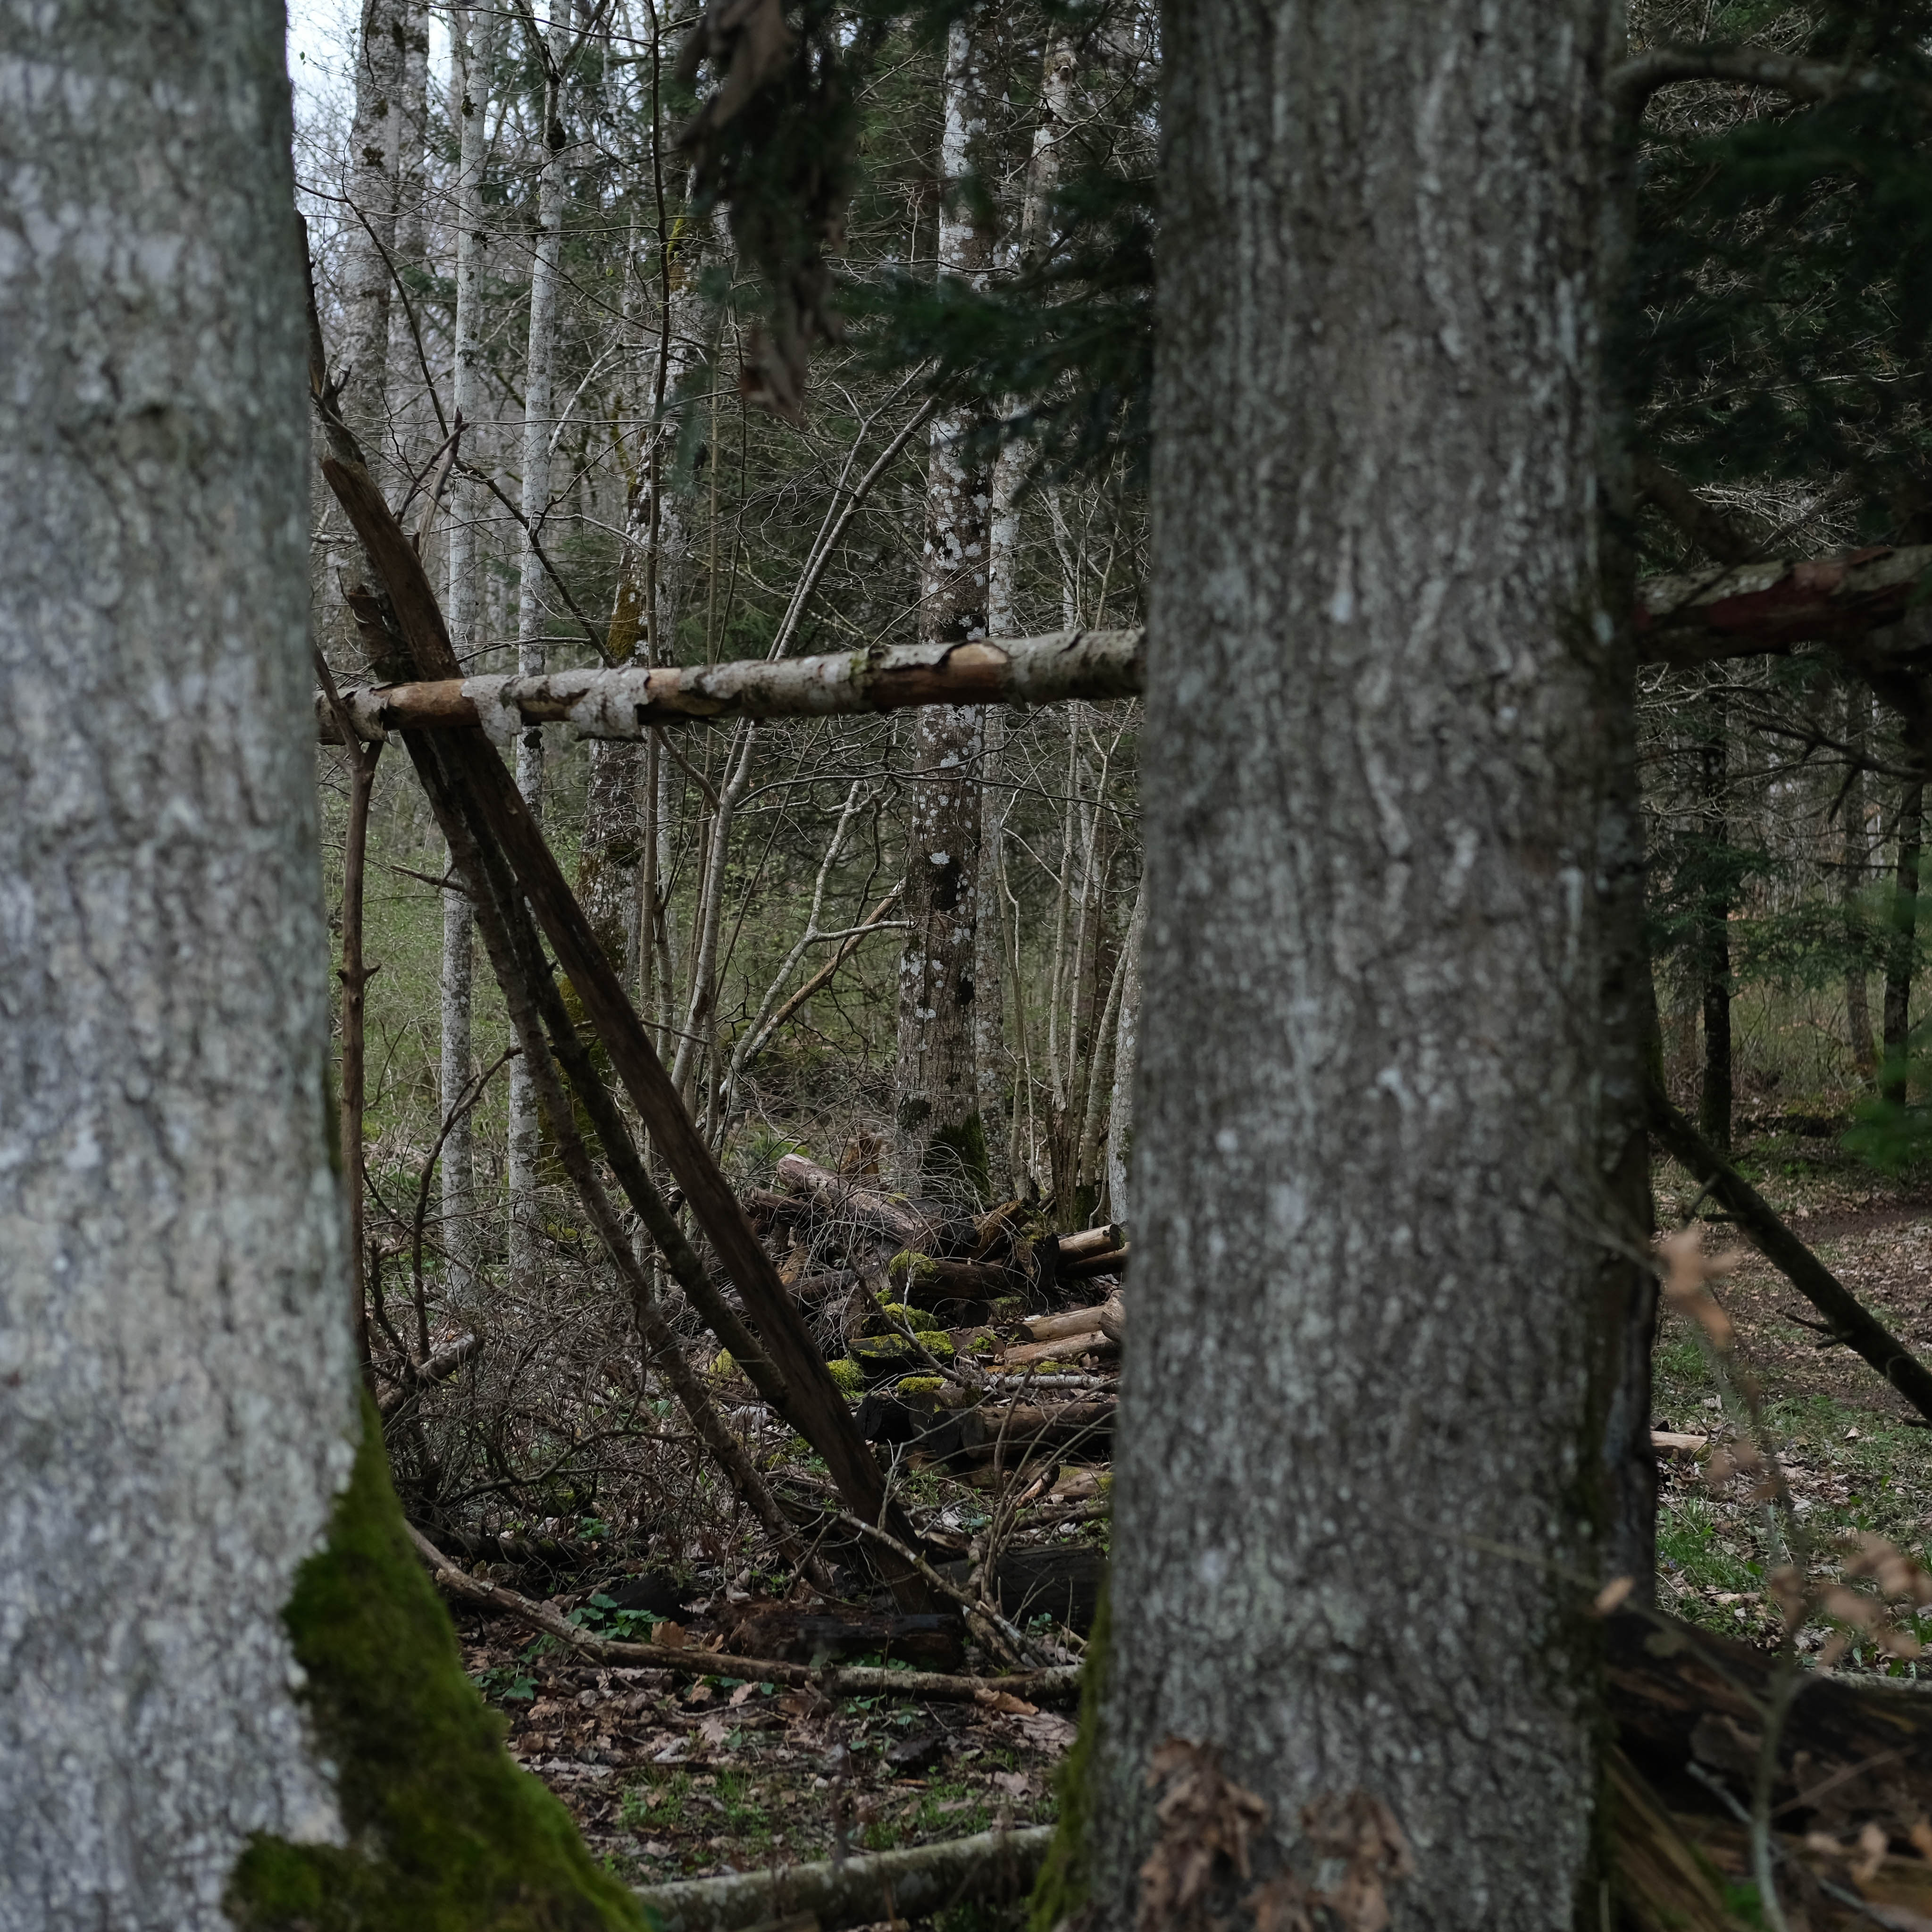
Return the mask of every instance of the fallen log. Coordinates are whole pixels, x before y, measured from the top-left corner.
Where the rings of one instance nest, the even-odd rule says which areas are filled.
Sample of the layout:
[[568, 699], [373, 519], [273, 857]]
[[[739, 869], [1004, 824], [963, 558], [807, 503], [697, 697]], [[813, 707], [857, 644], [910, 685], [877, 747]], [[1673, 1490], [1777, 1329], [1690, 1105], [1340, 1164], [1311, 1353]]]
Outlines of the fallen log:
[[1063, 1281], [1085, 1280], [1103, 1275], [1119, 1276], [1126, 1273], [1130, 1250], [1124, 1247], [1114, 1250], [1103, 1252], [1070, 1262], [1062, 1258], [1058, 1270], [1058, 1278]]
[[1010, 1270], [996, 1263], [940, 1258], [903, 1250], [889, 1262], [887, 1274], [903, 1300], [915, 1307], [929, 1308], [946, 1301], [986, 1302], [1014, 1293], [1018, 1285]]
[[[742, 660], [709, 665], [587, 668], [531, 676], [450, 677], [346, 688], [341, 698], [358, 736], [380, 742], [392, 728], [431, 731], [481, 727], [500, 743], [508, 744], [520, 730], [548, 722], [567, 723], [583, 738], [634, 741], [656, 727], [719, 718], [852, 715], [935, 704], [1046, 704], [1075, 698], [1101, 700], [1135, 696], [1142, 685], [1144, 634], [1138, 629], [1104, 632], [1073, 631], [1025, 639], [898, 645], [802, 658]], [[332, 707], [317, 704], [318, 736], [332, 742], [340, 730]]]
[[1126, 1242], [1124, 1232], [1118, 1224], [1110, 1223], [1056, 1238], [1060, 1259], [1063, 1264], [1080, 1262], [1124, 1247]]
[[1932, 1372], [1863, 1306], [1784, 1222], [1727, 1160], [1653, 1084], [1649, 1097], [1650, 1127], [1659, 1144], [1707, 1188], [1762, 1252], [1826, 1318], [1829, 1338], [1853, 1349], [1926, 1419], [1932, 1421]]
[[1045, 1342], [1100, 1330], [1103, 1310], [1108, 1304], [1096, 1303], [1084, 1307], [1025, 1318], [1023, 1324], [1034, 1342]]
[[1011, 1904], [1030, 1892], [1054, 1834], [1052, 1826], [1034, 1826], [879, 1853], [639, 1888], [635, 1894], [661, 1932], [742, 1932], [757, 1926], [776, 1932], [814, 1922], [818, 1932], [832, 1932], [882, 1922], [898, 1924], [928, 1919], [958, 1904]]
[[1010, 1370], [1050, 1360], [1076, 1360], [1086, 1354], [1111, 1355], [1118, 1352], [1118, 1343], [1096, 1326], [1036, 1342], [1008, 1348], [1002, 1364]]
[[1638, 656], [1643, 662], [1688, 667], [1724, 658], [1784, 650], [1794, 644], [1862, 636], [1903, 618], [1932, 567], [1932, 545], [1898, 548], [1874, 547], [1839, 558], [1770, 560], [1726, 570], [1650, 579], [1640, 584], [1636, 626]]
[[886, 1195], [854, 1179], [829, 1170], [802, 1155], [789, 1154], [779, 1160], [777, 1172], [782, 1183], [795, 1193], [806, 1196], [830, 1213], [846, 1216], [871, 1230], [893, 1240], [904, 1250], [922, 1250], [934, 1237], [934, 1223], [905, 1200]]

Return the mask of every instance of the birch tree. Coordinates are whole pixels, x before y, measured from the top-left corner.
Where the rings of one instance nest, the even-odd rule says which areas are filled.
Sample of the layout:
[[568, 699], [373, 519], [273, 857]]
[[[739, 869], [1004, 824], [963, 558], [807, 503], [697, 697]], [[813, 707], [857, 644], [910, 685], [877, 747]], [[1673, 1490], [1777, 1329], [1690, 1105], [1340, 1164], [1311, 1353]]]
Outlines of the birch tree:
[[327, 964], [311, 753], [303, 285], [292, 193], [282, 9], [262, 0], [100, 8], [62, 0], [1, 16], [0, 506], [9, 536], [0, 589], [0, 692], [9, 720], [0, 805], [0, 1924], [50, 1932], [112, 1925], [138, 1932], [410, 1924], [637, 1925], [639, 1916], [586, 1858], [555, 1802], [508, 1763], [406, 1538], [373, 1430], [361, 1448], [342, 1214], [328, 1148]]
[[[904, 910], [910, 926], [901, 960], [895, 1108], [900, 1166], [905, 1175], [983, 1194], [988, 1187], [985, 1132], [975, 1069], [974, 970], [980, 878], [980, 764], [983, 747], [983, 712], [976, 706], [934, 706], [920, 711], [910, 738], [914, 764]], [[958, 407], [935, 414], [931, 434], [919, 632], [922, 640], [968, 640], [987, 634], [988, 499], [986, 469], [968, 453], [974, 414]], [[974, 38], [985, 22], [971, 14], [949, 26], [944, 63], [938, 272], [980, 282], [991, 267], [992, 238], [983, 195], [974, 185], [987, 130], [982, 54]]]
[[1148, 884], [1134, 1175], [1135, 1321], [1162, 1346], [1128, 1354], [1116, 1468], [1113, 1617], [1089, 1844], [1097, 1924], [1126, 1928], [1194, 1847], [1187, 1800], [1223, 1777], [1252, 1796], [1249, 1845], [1263, 1919], [1292, 1924], [1342, 1819], [1366, 1822], [1398, 1924], [1492, 1931], [1595, 1922], [1596, 1711], [1588, 1615], [1606, 1513], [1589, 1417], [1605, 1400], [1595, 1311], [1606, 1252], [1642, 1239], [1618, 1219], [1606, 1173], [1628, 1138], [1600, 1006], [1612, 948], [1598, 840], [1628, 715], [1597, 545], [1598, 77], [1612, 30], [1608, 0], [1385, 0], [1227, 7], [1185, 0], [1169, 8], [1144, 802]]
[[[562, 119], [563, 65], [570, 50], [568, 25], [560, 11], [544, 34], [531, 28], [532, 48], [544, 71], [542, 135], [544, 150], [538, 171], [537, 230], [532, 254], [523, 427], [518, 670], [520, 675], [539, 675], [548, 668], [538, 533], [550, 506], [557, 287], [566, 194], [564, 159], [568, 142]], [[536, 1196], [541, 1138], [538, 1107], [530, 1072], [520, 1058], [510, 1071], [507, 1144], [507, 1260], [511, 1280], [520, 1288], [528, 1288], [536, 1264]], [[533, 727], [518, 734], [514, 772], [519, 790], [539, 825], [543, 819], [544, 764], [542, 734]]]
[[[455, 196], [455, 308], [451, 383], [452, 426], [469, 433], [470, 461], [483, 460], [473, 439], [478, 403], [480, 281], [484, 250], [483, 177], [488, 146], [488, 109], [497, 16], [492, 8], [462, 7], [452, 10], [452, 116], [459, 130], [459, 158]], [[444, 1244], [453, 1279], [464, 1293], [471, 1286], [476, 1244], [473, 1129], [470, 1114], [460, 1107], [472, 1076], [472, 1027], [474, 965], [474, 909], [454, 880], [453, 866], [443, 898], [440, 1092], [448, 1126], [441, 1156], [440, 1196]], [[476, 548], [477, 486], [460, 476], [453, 482], [447, 550], [447, 605], [452, 635], [466, 669], [478, 668], [483, 607]]]

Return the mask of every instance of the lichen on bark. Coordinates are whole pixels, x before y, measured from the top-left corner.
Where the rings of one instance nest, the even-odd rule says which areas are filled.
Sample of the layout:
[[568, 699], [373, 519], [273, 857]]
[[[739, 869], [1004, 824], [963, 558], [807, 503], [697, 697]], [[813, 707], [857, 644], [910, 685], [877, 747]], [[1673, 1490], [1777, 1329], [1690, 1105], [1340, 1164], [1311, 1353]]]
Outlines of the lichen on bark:
[[225, 1902], [232, 1922], [250, 1932], [610, 1932], [650, 1922], [623, 1887], [592, 1862], [562, 1804], [507, 1756], [500, 1726], [464, 1672], [452, 1624], [406, 1537], [376, 1417], [364, 1405], [362, 1441], [350, 1483], [337, 1500], [326, 1544], [302, 1564], [282, 1618], [306, 1681], [298, 1694], [313, 1727], [316, 1754], [332, 1771], [346, 1844], [298, 1844], [259, 1833], [250, 1842], [232, 1875]]

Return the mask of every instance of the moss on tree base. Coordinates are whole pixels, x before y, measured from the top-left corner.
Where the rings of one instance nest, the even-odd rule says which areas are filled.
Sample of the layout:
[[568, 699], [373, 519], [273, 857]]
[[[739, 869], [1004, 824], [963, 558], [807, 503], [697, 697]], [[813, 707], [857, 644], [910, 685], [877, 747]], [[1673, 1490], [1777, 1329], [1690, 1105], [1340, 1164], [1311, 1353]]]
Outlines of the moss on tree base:
[[327, 1545], [302, 1565], [283, 1616], [308, 1682], [302, 1692], [321, 1755], [333, 1768], [347, 1846], [308, 1845], [258, 1834], [237, 1864], [225, 1901], [232, 1920], [254, 1932], [610, 1932], [650, 1923], [626, 1889], [592, 1862], [566, 1810], [540, 1783], [514, 1765], [503, 1748], [502, 1726], [465, 1674], [452, 1623], [407, 1540], [389, 1478], [379, 1422], [365, 1400], [363, 1438], [350, 1483], [337, 1501]]
[[1054, 1775], [1058, 1807], [1056, 1832], [1035, 1882], [1028, 1909], [1030, 1932], [1052, 1932], [1077, 1918], [1090, 1902], [1092, 1881], [1090, 1838], [1094, 1812], [1093, 1767], [1109, 1642], [1109, 1588], [1102, 1586], [1085, 1654], [1076, 1740]]

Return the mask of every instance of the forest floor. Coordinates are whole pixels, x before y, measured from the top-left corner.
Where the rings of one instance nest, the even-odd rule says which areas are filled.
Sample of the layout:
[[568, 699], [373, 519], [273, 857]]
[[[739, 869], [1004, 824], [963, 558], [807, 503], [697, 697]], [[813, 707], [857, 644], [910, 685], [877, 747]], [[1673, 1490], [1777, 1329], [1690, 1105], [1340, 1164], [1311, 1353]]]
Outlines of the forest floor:
[[[1052, 1820], [1054, 1769], [1075, 1737], [1071, 1709], [1008, 1713], [889, 1696], [829, 1700], [814, 1692], [590, 1664], [502, 1620], [458, 1616], [468, 1667], [508, 1724], [511, 1751], [568, 1804], [594, 1853], [636, 1885], [800, 1862]], [[1876, 1532], [1932, 1568], [1932, 1434], [1862, 1361], [1802, 1325], [1814, 1312], [1761, 1257], [1718, 1227], [1711, 1246], [1739, 1249], [1739, 1264], [1716, 1288], [1736, 1328], [1736, 1364], [1755, 1380], [1820, 1574], [1832, 1569], [1846, 1535]], [[1893, 1332], [1922, 1352], [1932, 1352], [1932, 1178], [1888, 1181], [1839, 1148], [1840, 1124], [1802, 1115], [1740, 1122], [1736, 1158], [1775, 1208]], [[1658, 1544], [1662, 1605], [1702, 1627], [1771, 1644], [1779, 1628], [1763, 1580], [1786, 1552], [1766, 1509], [1706, 1486], [1704, 1451], [1661, 1454]], [[1726, 1411], [1697, 1336], [1681, 1316], [1666, 1316], [1657, 1346], [1652, 1427], [1719, 1444], [1738, 1436], [1740, 1418]], [[1674, 1226], [1698, 1199], [1696, 1186], [1666, 1162], [1654, 1174], [1660, 1225]], [[1932, 1684], [1932, 1660], [1882, 1659], [1867, 1646], [1840, 1664]], [[688, 1640], [701, 1642], [716, 1616], [700, 1609]], [[582, 1587], [553, 1600], [568, 1612], [588, 1600]], [[969, 1514], [975, 1492], [946, 1482]], [[1815, 1625], [1800, 1640], [1815, 1650], [1826, 1634]]]
[[[1843, 1539], [1864, 1532], [1882, 1535], [1932, 1568], [1932, 1436], [1914, 1411], [1860, 1358], [1803, 1325], [1817, 1313], [1747, 1242], [1720, 1226], [1712, 1229], [1712, 1250], [1736, 1250], [1738, 1264], [1714, 1289], [1735, 1324], [1736, 1362], [1759, 1385], [1766, 1420], [1821, 1575], [1832, 1568]], [[1735, 1158], [1774, 1208], [1893, 1334], [1922, 1355], [1932, 1354], [1932, 1177], [1887, 1179], [1839, 1146], [1845, 1121], [1798, 1114], [1739, 1120]], [[1768, 1509], [1711, 1491], [1699, 1453], [1662, 1453], [1658, 1542], [1660, 1605], [1704, 1627], [1767, 1643], [1775, 1642], [1779, 1621], [1762, 1588], [1766, 1569], [1785, 1559], [1783, 1542]], [[1665, 1315], [1654, 1358], [1654, 1428], [1723, 1442], [1738, 1436], [1738, 1417], [1726, 1412], [1696, 1330], [1683, 1316]], [[1676, 1226], [1699, 1198], [1696, 1183], [1667, 1162], [1654, 1174], [1659, 1225]], [[1932, 1683], [1932, 1649], [1920, 1660], [1881, 1660], [1868, 1646], [1854, 1648], [1841, 1666]], [[1800, 1644], [1816, 1649], [1826, 1635], [1816, 1624], [1801, 1634]], [[1917, 1634], [1932, 1646], [1932, 1619], [1924, 1619]]]
[[572, 1810], [592, 1852], [628, 1882], [639, 1884], [828, 1858], [840, 1850], [872, 1852], [1054, 1819], [1054, 1771], [1074, 1738], [1072, 1714], [1042, 1709], [1019, 1714], [882, 1696], [829, 1700], [814, 1692], [586, 1664], [555, 1649], [541, 1655], [505, 1622], [463, 1625], [467, 1666], [509, 1723], [509, 1750]]

